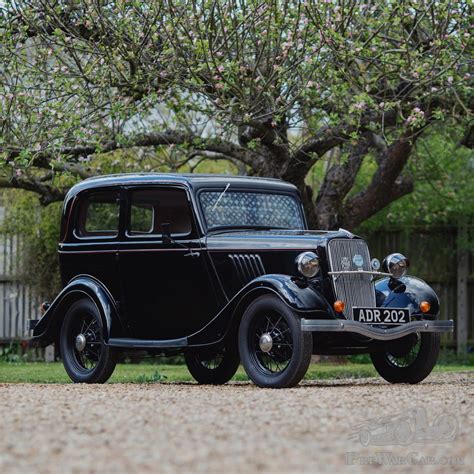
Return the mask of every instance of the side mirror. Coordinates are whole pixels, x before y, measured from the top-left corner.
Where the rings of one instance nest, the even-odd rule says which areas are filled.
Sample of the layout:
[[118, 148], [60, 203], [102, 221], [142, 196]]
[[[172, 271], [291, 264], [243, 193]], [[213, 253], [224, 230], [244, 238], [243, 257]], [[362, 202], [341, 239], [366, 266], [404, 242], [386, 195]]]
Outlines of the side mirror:
[[170, 228], [170, 223], [162, 223], [161, 226], [162, 233], [162, 237], [163, 243], [169, 244], [172, 243]]

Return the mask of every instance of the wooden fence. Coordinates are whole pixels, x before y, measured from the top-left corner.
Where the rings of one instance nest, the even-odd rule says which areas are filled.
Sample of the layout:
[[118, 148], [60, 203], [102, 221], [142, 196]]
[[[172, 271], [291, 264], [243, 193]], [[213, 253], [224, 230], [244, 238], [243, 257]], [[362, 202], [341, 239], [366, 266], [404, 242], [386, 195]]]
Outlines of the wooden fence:
[[23, 284], [18, 275], [17, 255], [21, 246], [19, 236], [0, 235], [0, 343], [7, 343], [24, 339], [29, 335], [26, 329], [26, 321], [29, 319], [37, 319], [37, 314], [38, 302], [28, 285]]

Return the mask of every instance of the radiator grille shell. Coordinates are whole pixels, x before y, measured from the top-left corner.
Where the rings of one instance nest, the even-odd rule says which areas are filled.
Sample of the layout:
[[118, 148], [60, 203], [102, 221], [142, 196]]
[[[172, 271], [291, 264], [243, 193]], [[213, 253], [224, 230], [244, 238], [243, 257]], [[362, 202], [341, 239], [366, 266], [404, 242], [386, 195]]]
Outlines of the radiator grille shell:
[[[337, 300], [342, 300], [345, 304], [344, 316], [348, 319], [353, 319], [353, 313], [352, 309], [355, 307], [376, 307], [375, 287], [370, 274], [341, 274], [339, 275], [332, 275], [332, 282], [335, 295]], [[362, 270], [371, 271], [371, 260], [369, 251], [366, 241], [359, 239], [334, 239], [328, 242], [328, 248], [329, 266], [332, 271], [353, 271]]]

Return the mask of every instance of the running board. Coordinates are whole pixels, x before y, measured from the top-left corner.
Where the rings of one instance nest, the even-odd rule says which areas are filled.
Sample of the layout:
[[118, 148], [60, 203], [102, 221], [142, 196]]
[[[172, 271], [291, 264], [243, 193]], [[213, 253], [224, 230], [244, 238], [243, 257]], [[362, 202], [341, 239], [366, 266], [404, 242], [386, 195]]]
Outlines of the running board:
[[106, 344], [113, 347], [130, 348], [150, 349], [159, 348], [178, 348], [188, 346], [188, 341], [187, 336], [183, 338], [164, 340], [150, 340], [127, 338], [110, 338]]

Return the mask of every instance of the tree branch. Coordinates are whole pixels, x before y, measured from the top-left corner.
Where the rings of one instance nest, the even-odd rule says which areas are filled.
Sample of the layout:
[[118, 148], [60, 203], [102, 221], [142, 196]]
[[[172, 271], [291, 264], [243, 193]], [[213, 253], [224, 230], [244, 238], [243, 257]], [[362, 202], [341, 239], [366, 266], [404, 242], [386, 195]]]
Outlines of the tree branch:
[[411, 154], [417, 135], [407, 133], [389, 147], [384, 157], [380, 159], [379, 165], [369, 185], [363, 190], [347, 201], [344, 207], [344, 225], [349, 228], [355, 227], [386, 206], [393, 201], [413, 190], [413, 182], [411, 178], [407, 176], [400, 176]]
[[285, 173], [283, 179], [293, 182], [298, 182], [302, 181], [313, 164], [327, 152], [337, 146], [341, 145], [345, 141], [346, 137], [340, 135], [335, 131], [328, 127], [322, 131], [316, 136], [308, 140], [293, 153]]
[[[30, 164], [37, 167], [47, 168], [51, 167], [51, 161], [60, 156], [69, 159], [76, 159], [99, 153], [105, 153], [117, 150], [138, 147], [151, 147], [171, 145], [189, 145], [191, 149], [202, 150], [228, 156], [230, 158], [241, 161], [250, 166], [260, 157], [257, 154], [246, 148], [232, 142], [216, 138], [207, 138], [187, 132], [175, 131], [171, 130], [163, 132], [153, 132], [132, 137], [125, 143], [119, 143], [115, 140], [111, 140], [102, 144], [92, 145], [80, 145], [72, 147], [66, 147], [56, 150], [47, 150], [36, 152], [32, 152], [33, 159]], [[22, 151], [21, 149], [4, 149], [0, 148], [0, 153], [7, 153], [7, 161], [12, 161], [19, 156]], [[78, 171], [77, 165], [73, 165], [69, 171], [73, 170]]]
[[63, 200], [69, 188], [57, 188], [41, 182], [41, 178], [38, 179], [30, 177], [13, 177], [11, 178], [0, 178], [0, 188], [22, 189], [28, 191], [34, 192], [40, 196], [39, 200], [42, 205], [47, 205], [54, 202]]
[[389, 110], [381, 113], [376, 113], [369, 111], [362, 116], [358, 126], [332, 128], [326, 127], [310, 138], [300, 147], [294, 153], [291, 162], [291, 170], [285, 175], [285, 179], [299, 181], [301, 181], [314, 163], [326, 153], [330, 150], [345, 143], [349, 140], [351, 132], [357, 131], [363, 135], [369, 132], [368, 125], [374, 122], [383, 123], [387, 126], [395, 125], [397, 120], [397, 112], [394, 110]]

